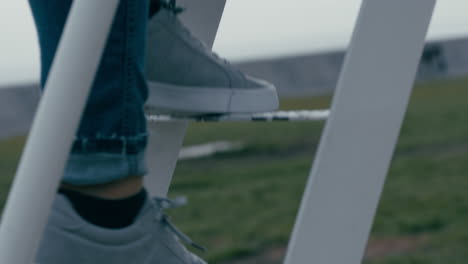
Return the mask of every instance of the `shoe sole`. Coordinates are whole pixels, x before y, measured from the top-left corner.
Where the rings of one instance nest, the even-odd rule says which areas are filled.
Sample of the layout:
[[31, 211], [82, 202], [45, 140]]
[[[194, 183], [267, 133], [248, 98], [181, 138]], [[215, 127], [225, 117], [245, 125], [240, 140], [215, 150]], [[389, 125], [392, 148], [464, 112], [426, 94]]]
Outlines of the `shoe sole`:
[[248, 113], [263, 112], [267, 112], [277, 110], [279, 103], [276, 88], [272, 85], [268, 83], [261, 87], [255, 88], [247, 88], [241, 89], [213, 87], [189, 87], [177, 86], [164, 83], [152, 82], [148, 82], [150, 93], [148, 100], [145, 106], [145, 111], [149, 114], [193, 115], [208, 114]]

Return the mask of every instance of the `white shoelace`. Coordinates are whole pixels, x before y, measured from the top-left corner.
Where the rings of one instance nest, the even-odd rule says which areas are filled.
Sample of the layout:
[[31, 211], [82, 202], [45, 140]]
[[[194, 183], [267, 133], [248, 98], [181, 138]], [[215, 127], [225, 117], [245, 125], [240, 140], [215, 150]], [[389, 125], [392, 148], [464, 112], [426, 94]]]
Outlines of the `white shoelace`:
[[187, 199], [184, 197], [180, 197], [174, 200], [166, 198], [154, 197], [152, 201], [154, 205], [158, 210], [158, 214], [156, 215], [156, 219], [158, 220], [172, 232], [177, 237], [185, 243], [195, 248], [204, 252], [206, 251], [206, 248], [196, 243], [190, 238], [181, 231], [173, 224], [171, 222], [169, 217], [164, 212], [165, 209], [170, 209], [177, 208], [183, 206], [187, 203]]

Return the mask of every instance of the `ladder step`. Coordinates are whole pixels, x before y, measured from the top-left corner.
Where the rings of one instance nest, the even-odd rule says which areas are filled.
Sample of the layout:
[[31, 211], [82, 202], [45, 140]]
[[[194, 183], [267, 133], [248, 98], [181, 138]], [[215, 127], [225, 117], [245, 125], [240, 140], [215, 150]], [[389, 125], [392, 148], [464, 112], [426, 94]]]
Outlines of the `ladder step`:
[[327, 108], [323, 110], [311, 110], [289, 111], [282, 111], [262, 113], [240, 114], [216, 114], [193, 116], [182, 116], [160, 115], [147, 115], [147, 120], [151, 122], [159, 122], [182, 121], [211, 122], [240, 121], [264, 122], [281, 121], [319, 121], [326, 120], [328, 117], [330, 112]]

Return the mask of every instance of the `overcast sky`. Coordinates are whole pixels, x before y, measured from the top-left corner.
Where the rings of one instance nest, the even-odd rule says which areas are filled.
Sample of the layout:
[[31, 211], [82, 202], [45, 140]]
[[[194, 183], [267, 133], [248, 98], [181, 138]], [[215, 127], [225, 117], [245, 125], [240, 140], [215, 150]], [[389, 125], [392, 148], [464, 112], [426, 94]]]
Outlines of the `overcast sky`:
[[[333, 49], [343, 48], [348, 44], [361, 1], [357, 0], [230, 0], [228, 4], [223, 20], [221, 29], [215, 47], [216, 51], [231, 60], [241, 60], [317, 52]], [[0, 87], [15, 83], [38, 81], [39, 63], [36, 34], [26, 0], [1, 0], [0, 8]], [[430, 39], [439, 39], [468, 36], [468, 0], [439, 0], [429, 36]]]

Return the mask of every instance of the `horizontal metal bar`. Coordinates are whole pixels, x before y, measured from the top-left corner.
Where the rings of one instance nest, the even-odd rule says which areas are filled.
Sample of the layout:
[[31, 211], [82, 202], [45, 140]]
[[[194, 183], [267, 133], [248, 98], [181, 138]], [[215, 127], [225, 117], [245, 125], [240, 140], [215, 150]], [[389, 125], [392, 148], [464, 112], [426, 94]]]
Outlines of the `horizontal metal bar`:
[[327, 119], [330, 113], [330, 111], [326, 109], [322, 110], [310, 110], [288, 111], [269, 112], [265, 113], [241, 114], [214, 114], [210, 115], [188, 116], [155, 115], [148, 115], [147, 120], [151, 122], [180, 121], [184, 120], [188, 121], [203, 122], [225, 122], [230, 121], [232, 122], [237, 121], [260, 122], [285, 121], [322, 121]]

